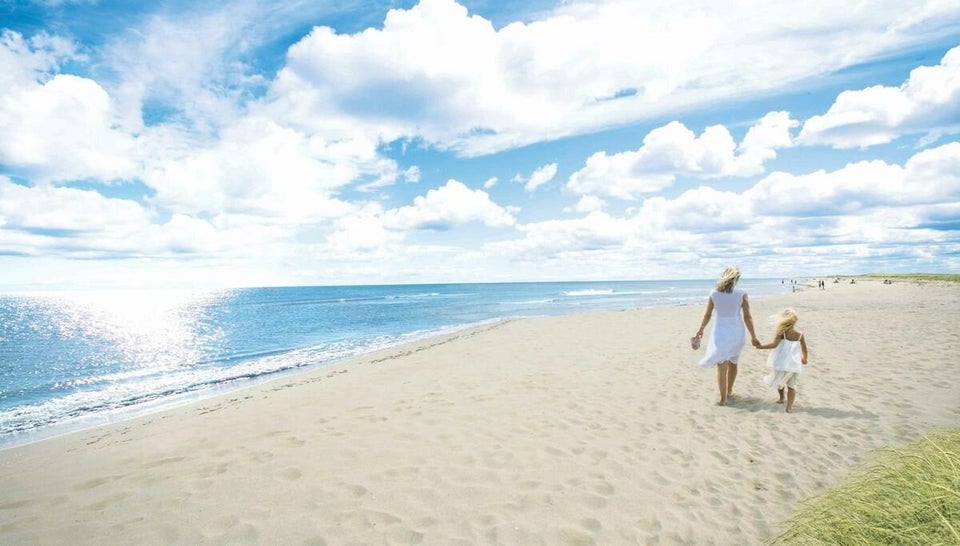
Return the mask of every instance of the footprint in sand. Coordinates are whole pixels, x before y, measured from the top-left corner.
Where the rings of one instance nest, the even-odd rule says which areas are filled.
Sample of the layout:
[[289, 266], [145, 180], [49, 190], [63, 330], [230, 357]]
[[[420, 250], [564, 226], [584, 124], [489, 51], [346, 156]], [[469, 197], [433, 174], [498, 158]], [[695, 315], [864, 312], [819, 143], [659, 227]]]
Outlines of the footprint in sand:
[[292, 481], [299, 479], [302, 475], [302, 472], [299, 468], [291, 467], [282, 471], [277, 474], [281, 479]]

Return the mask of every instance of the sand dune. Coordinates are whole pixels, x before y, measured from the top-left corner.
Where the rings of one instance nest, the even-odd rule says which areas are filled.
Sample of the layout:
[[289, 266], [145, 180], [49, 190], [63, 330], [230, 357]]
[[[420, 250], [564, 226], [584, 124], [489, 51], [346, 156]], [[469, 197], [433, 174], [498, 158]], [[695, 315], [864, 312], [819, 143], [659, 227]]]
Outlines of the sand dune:
[[800, 498], [823, 491], [881, 446], [906, 443], [934, 428], [960, 425], [960, 396], [952, 381], [960, 352], [960, 284], [863, 281], [753, 300], [754, 315], [762, 340], [773, 336], [767, 316], [788, 305], [797, 309], [810, 349], [810, 364], [802, 379], [794, 413], [786, 414], [762, 381], [766, 352], [746, 348], [731, 406], [717, 407], [713, 371], [699, 368], [687, 340], [697, 327], [703, 307], [693, 306], [506, 321], [387, 351], [151, 415], [0, 452], [0, 544], [756, 544], [774, 534]]

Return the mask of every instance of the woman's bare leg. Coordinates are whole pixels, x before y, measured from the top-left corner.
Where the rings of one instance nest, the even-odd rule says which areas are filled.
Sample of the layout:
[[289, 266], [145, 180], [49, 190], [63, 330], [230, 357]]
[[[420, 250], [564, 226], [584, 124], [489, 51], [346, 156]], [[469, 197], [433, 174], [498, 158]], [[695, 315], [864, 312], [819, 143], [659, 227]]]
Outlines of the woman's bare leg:
[[733, 395], [734, 382], [737, 376], [738, 367], [737, 363], [729, 362], [727, 369], [727, 396], [729, 397]]
[[717, 382], [720, 395], [720, 400], [717, 404], [723, 406], [727, 404], [728, 390], [728, 362], [724, 362], [717, 365]]

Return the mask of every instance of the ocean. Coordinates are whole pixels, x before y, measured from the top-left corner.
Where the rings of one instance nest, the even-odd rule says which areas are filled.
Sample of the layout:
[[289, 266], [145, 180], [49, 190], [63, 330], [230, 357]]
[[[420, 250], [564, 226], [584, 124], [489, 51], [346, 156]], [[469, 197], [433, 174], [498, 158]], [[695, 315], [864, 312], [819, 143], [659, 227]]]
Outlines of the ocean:
[[[66, 432], [123, 419], [234, 389], [296, 371], [327, 365], [368, 352], [493, 321], [511, 318], [703, 303], [714, 281], [667, 281], [568, 282], [249, 288], [197, 292], [120, 290], [114, 291], [24, 293], [0, 295], [0, 448], [26, 443]], [[786, 292], [780, 279], [744, 280], [741, 285], [753, 296]]]

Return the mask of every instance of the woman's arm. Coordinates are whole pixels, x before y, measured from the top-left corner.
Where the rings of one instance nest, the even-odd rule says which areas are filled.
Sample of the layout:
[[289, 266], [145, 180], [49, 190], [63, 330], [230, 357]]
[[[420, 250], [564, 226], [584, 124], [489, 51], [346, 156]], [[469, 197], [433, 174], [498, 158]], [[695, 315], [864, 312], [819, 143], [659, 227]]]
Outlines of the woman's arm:
[[710, 319], [713, 311], [714, 306], [712, 298], [708, 298], [708, 300], [704, 314], [702, 318], [701, 324], [696, 334], [697, 337], [702, 337], [704, 330]]
[[742, 305], [743, 319], [746, 327], [751, 336], [751, 343], [756, 347], [761, 348], [760, 343], [755, 333], [754, 326], [752, 319], [748, 298], [746, 293], [743, 294]]

